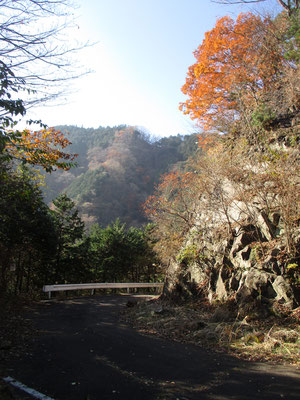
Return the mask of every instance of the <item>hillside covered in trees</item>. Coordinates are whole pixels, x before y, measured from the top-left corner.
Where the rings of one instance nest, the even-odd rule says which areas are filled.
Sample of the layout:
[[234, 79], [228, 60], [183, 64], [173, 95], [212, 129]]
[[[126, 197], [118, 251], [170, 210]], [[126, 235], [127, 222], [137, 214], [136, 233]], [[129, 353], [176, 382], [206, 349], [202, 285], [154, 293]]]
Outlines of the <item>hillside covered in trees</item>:
[[78, 166], [65, 171], [58, 170], [46, 176], [46, 186], [44, 191], [47, 202], [51, 202], [59, 193], [64, 192], [74, 200], [87, 227], [96, 222], [104, 226], [118, 218], [123, 222], [133, 226], [140, 226], [148, 220], [142, 209], [142, 205], [148, 196], [153, 192], [155, 185], [159, 182], [160, 176], [174, 168], [175, 164], [180, 165], [190, 156], [198, 152], [197, 135], [175, 136], [154, 140], [144, 133], [133, 127], [122, 126], [93, 129], [88, 129], [71, 126], [58, 126], [57, 129], [64, 133], [68, 132], [68, 140], [72, 143], [69, 147], [69, 152], [78, 154], [76, 161]]
[[[87, 129], [71, 127], [44, 129], [34, 133], [29, 131], [11, 133], [2, 151], [0, 178], [5, 185], [0, 185], [1, 217], [0, 235], [1, 239], [0, 289], [3, 296], [10, 294], [18, 295], [39, 293], [44, 284], [58, 282], [71, 283], [101, 281], [142, 281], [161, 280], [163, 276], [159, 259], [153, 250], [152, 227], [143, 212], [142, 204], [153, 191], [161, 173], [180, 165], [188, 156], [198, 151], [196, 135], [171, 137], [152, 142], [146, 135], [133, 128], [121, 126], [112, 128]], [[41, 177], [44, 170], [46, 186], [41, 185]], [[47, 205], [44, 200], [48, 193]]]

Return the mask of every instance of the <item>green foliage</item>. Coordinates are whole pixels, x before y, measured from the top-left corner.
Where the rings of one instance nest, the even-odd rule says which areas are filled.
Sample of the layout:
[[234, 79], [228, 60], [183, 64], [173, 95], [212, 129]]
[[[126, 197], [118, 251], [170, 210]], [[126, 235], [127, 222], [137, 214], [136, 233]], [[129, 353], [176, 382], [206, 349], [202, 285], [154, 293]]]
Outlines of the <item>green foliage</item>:
[[20, 90], [19, 83], [11, 69], [7, 65], [0, 61], [0, 155], [3, 159], [3, 151], [8, 141], [9, 142], [12, 135], [16, 135], [13, 133], [7, 133], [7, 128], [13, 128], [16, 123], [14, 117], [21, 115], [25, 115], [26, 111], [22, 100], [13, 98], [12, 93], [15, 94]]
[[49, 274], [47, 278], [52, 280], [54, 282], [65, 282], [67, 283], [80, 282], [86, 278], [84, 269], [85, 269], [84, 261], [88, 248], [88, 242], [84, 236], [84, 224], [79, 216], [78, 211], [75, 207], [74, 202], [65, 194], [63, 194], [53, 201], [53, 208], [51, 212], [55, 227], [57, 242], [55, 256], [51, 263], [52, 267], [52, 275]]
[[300, 136], [298, 135], [294, 135], [288, 138], [289, 142], [289, 145], [292, 147], [296, 147], [300, 141]]
[[176, 258], [178, 263], [182, 264], [189, 265], [194, 262], [198, 261], [201, 257], [201, 256], [199, 253], [199, 246], [198, 246], [194, 244], [193, 245], [189, 245], [183, 248], [179, 253]]
[[2, 295], [9, 292], [17, 294], [22, 293], [33, 293], [40, 289], [44, 284], [57, 283], [76, 283], [98, 281], [108, 282], [137, 281], [157, 281], [160, 277], [159, 264], [153, 250], [153, 243], [150, 238], [151, 226], [147, 226], [143, 229], [132, 227], [127, 229], [126, 225], [118, 220], [104, 228], [97, 225], [93, 226], [89, 235], [85, 235], [85, 228], [73, 201], [65, 194], [60, 195], [53, 203], [50, 211], [43, 201], [41, 192], [34, 182], [34, 177], [28, 169], [12, 170], [6, 165], [2, 164], [0, 170], [0, 249], [1, 253], [0, 264], [0, 289]]
[[96, 224], [91, 228], [90, 237], [90, 252], [89, 256], [91, 260], [93, 279], [97, 281], [108, 282], [137, 281], [138, 282], [158, 280], [159, 276], [158, 264], [154, 253], [152, 249], [152, 245], [148, 235], [149, 227], [142, 229], [131, 227], [127, 229], [125, 224], [118, 219], [104, 229]]
[[99, 168], [94, 170], [89, 170], [84, 174], [80, 175], [73, 180], [66, 190], [69, 197], [75, 199], [79, 202], [87, 200], [90, 196], [92, 188], [102, 187], [104, 181], [108, 174], [103, 168]]
[[0, 248], [1, 255], [0, 262], [0, 284], [2, 293], [12, 291], [17, 294], [23, 291], [30, 291], [35, 287], [43, 283], [43, 278], [45, 277], [47, 260], [55, 251], [56, 238], [55, 233], [55, 227], [48, 211], [48, 207], [44, 204], [41, 192], [34, 182], [32, 174], [26, 169], [14, 170], [6, 163], [1, 163], [0, 168]]
[[1, 125], [8, 127], [12, 127], [10, 125], [15, 123], [11, 117], [12, 116], [24, 115], [26, 112], [25, 107], [21, 99], [13, 99], [11, 92], [18, 93], [20, 89], [20, 83], [24, 84], [23, 80], [21, 81], [16, 78], [12, 70], [5, 64], [1, 60], [0, 65], [0, 108], [2, 108]]
[[273, 119], [274, 120], [276, 115], [275, 115], [274, 111], [269, 108], [265, 103], [261, 103], [252, 114], [251, 118], [252, 120], [253, 125], [260, 128], [267, 128], [270, 123]]
[[286, 32], [284, 37], [285, 43], [285, 58], [290, 61], [295, 61], [293, 62], [299, 63], [300, 59], [300, 9], [295, 9], [291, 16], [288, 19], [288, 28]]

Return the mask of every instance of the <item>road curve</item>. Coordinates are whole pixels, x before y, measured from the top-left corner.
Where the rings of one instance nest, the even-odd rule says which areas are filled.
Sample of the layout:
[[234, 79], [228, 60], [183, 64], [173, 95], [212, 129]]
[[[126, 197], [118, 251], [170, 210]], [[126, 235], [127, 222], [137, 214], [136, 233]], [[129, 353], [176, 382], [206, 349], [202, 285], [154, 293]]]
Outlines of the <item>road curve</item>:
[[59, 301], [52, 301], [40, 303], [31, 308], [27, 315], [39, 331], [29, 344], [27, 351], [20, 358], [13, 361], [9, 369], [9, 375], [31, 388], [57, 400], [100, 400], [104, 399], [157, 400], [193, 400], [229, 400], [279, 399], [294, 400], [299, 399], [300, 387], [299, 371], [293, 368], [257, 363], [244, 362], [229, 356], [216, 353], [191, 345], [186, 345], [139, 334], [119, 320], [119, 313], [129, 299], [129, 296], [95, 296]]

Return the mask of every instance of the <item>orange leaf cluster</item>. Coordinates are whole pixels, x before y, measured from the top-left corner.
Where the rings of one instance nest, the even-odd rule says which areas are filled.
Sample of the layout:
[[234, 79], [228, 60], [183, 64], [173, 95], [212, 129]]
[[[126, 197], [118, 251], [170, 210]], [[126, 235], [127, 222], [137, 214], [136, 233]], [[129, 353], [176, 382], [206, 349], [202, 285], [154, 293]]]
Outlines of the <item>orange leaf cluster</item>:
[[231, 121], [237, 118], [241, 111], [241, 96], [244, 101], [256, 101], [260, 92], [268, 88], [278, 73], [278, 67], [284, 58], [277, 47], [268, 43], [270, 37], [267, 33], [272, 23], [268, 18], [262, 20], [259, 16], [248, 13], [241, 13], [235, 21], [229, 17], [223, 17], [217, 21], [215, 28], [205, 34], [205, 38], [194, 54], [197, 61], [189, 69], [185, 84], [182, 88], [183, 93], [189, 97], [185, 102], [180, 104], [180, 108], [185, 114], [189, 114], [192, 119], [196, 119], [204, 129], [210, 129], [216, 126], [216, 122], [221, 118]]
[[25, 162], [29, 164], [41, 166], [47, 171], [52, 171], [55, 167], [67, 170], [72, 166], [72, 162], [77, 155], [64, 152], [63, 149], [70, 145], [71, 143], [61, 131], [57, 131], [53, 128], [51, 128], [33, 132], [26, 129], [24, 131], [15, 133], [11, 137], [10, 142], [7, 144], [6, 149], [10, 156]]

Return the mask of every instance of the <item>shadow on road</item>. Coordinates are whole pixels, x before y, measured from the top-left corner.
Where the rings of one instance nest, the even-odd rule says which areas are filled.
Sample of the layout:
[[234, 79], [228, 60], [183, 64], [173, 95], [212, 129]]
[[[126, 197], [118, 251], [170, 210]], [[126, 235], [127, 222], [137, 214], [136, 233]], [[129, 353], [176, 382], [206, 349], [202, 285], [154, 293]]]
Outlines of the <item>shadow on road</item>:
[[299, 372], [295, 369], [281, 366], [274, 366], [262, 363], [250, 363], [194, 346], [171, 342], [151, 336], [146, 336], [138, 333], [119, 320], [119, 314], [131, 296], [95, 296], [61, 301], [42, 302], [28, 311], [27, 318], [31, 318], [39, 333], [33, 338], [26, 352], [18, 359], [13, 360], [8, 374], [29, 386], [58, 400], [140, 399], [196, 399], [219, 400], [288, 399], [295, 400], [299, 398], [300, 388]]

